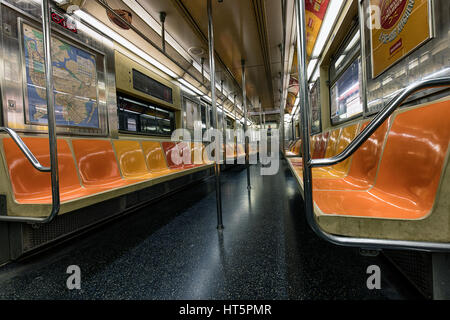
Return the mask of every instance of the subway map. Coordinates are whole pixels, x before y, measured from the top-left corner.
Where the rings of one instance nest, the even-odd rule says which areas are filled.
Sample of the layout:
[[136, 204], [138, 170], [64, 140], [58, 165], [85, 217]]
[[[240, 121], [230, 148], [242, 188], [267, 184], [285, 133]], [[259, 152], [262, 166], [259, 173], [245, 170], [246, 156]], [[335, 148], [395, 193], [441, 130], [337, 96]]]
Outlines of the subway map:
[[[99, 128], [99, 121], [97, 87], [97, 73], [95, 56], [52, 36], [52, 57], [55, 100], [55, 116], [57, 125], [95, 128]], [[34, 124], [47, 124], [47, 113], [44, 56], [43, 45], [43, 36], [42, 31], [23, 23], [23, 33], [26, 74], [26, 94], [28, 101], [28, 120]]]

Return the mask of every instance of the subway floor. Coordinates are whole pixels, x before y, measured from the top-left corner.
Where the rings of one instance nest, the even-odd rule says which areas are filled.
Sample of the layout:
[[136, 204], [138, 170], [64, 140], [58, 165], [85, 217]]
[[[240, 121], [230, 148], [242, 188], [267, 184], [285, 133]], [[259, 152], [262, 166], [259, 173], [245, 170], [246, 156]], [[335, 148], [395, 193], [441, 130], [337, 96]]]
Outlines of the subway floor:
[[[361, 256], [357, 249], [338, 247], [319, 239], [308, 227], [304, 216], [303, 204], [295, 181], [285, 160], [281, 160], [278, 174], [270, 176], [260, 176], [260, 165], [250, 166], [252, 189], [248, 192], [246, 170], [242, 165], [222, 173], [223, 231], [217, 231], [216, 199], [214, 178], [201, 182], [128, 215], [43, 252], [0, 268], [0, 299], [267, 299], [350, 300], [391, 299], [419, 299], [419, 294], [383, 256], [371, 257]], [[378, 265], [381, 270], [381, 290], [369, 290], [366, 285], [368, 275], [365, 270], [371, 265]], [[65, 284], [69, 275], [65, 272], [71, 264], [81, 268], [81, 290], [69, 290]]]

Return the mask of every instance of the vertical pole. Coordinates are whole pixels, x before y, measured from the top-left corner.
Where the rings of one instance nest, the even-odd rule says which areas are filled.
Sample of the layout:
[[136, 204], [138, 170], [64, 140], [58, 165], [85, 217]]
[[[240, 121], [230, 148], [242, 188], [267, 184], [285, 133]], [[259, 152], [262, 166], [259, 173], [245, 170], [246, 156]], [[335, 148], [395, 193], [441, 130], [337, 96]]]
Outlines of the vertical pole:
[[360, 28], [361, 50], [361, 75], [362, 73], [361, 89], [360, 91], [362, 95], [363, 111], [364, 117], [368, 111], [367, 108], [367, 88], [366, 83], [367, 75], [367, 64], [366, 47], [365, 26], [364, 9], [364, 5], [362, 1], [359, 1], [359, 14]]
[[[226, 159], [226, 146], [225, 148], [226, 142], [226, 126], [225, 119], [224, 103], [222, 103], [222, 108], [221, 106], [222, 112], [222, 131], [223, 137], [222, 142], [224, 147], [223, 154], [223, 159]], [[223, 86], [224, 80], [221, 80], [221, 93], [223, 96]]]
[[236, 95], [234, 95], [233, 104], [234, 102], [234, 118], [235, 116], [234, 130], [238, 129], [237, 128], [237, 120], [236, 111], [237, 107], [236, 102]]
[[[208, 26], [208, 38], [209, 52], [210, 74], [211, 97], [212, 103], [214, 129], [218, 130], [218, 119], [216, 102], [215, 83], [215, 68], [214, 45], [213, 23], [212, 10], [212, 0], [207, 0]], [[219, 155], [220, 149], [220, 145], [221, 141], [217, 138], [215, 142], [216, 144], [215, 174], [216, 182], [216, 194], [217, 216], [217, 229], [221, 230], [224, 228], [222, 220], [222, 203], [221, 194], [220, 171]]]
[[166, 12], [160, 12], [160, 20], [162, 28], [161, 34], [162, 42], [162, 49], [164, 53], [166, 52], [165, 35], [165, 24]]
[[281, 145], [282, 152], [284, 155], [285, 149], [285, 138], [286, 140], [285, 133], [284, 111], [283, 102], [283, 83], [285, 53], [286, 30], [286, 14], [285, 9], [286, 7], [285, 0], [281, 0], [282, 14], [282, 22], [283, 34], [283, 38], [282, 42], [280, 46], [281, 54], [280, 53], [281, 60], [281, 64], [280, 81], [281, 85], [280, 100], [280, 113], [281, 121], [280, 121], [282, 125], [281, 128], [281, 135], [280, 135], [282, 140]]
[[281, 141], [280, 146], [281, 144], [281, 150], [284, 155], [285, 145], [285, 138], [284, 121], [284, 117], [283, 98], [283, 81], [281, 72], [279, 73], [280, 79], [280, 88], [279, 92], [280, 96], [280, 128], [281, 132], [280, 137], [281, 137]]
[[296, 138], [294, 126], [294, 117], [292, 114], [291, 121], [291, 132], [293, 140], [297, 139]]
[[53, 212], [55, 210], [59, 211], [60, 202], [59, 187], [59, 176], [57, 154], [56, 123], [55, 117], [54, 102], [53, 68], [51, 52], [51, 32], [49, 18], [49, 0], [42, 0], [42, 13], [43, 35], [44, 57], [46, 84], [47, 111], [48, 123], [49, 146], [50, 156], [51, 175], [52, 195]]
[[242, 88], [243, 100], [244, 122], [244, 136], [245, 142], [244, 140], [245, 148], [245, 164], [247, 167], [247, 189], [250, 190], [251, 188], [250, 176], [249, 155], [249, 138], [247, 132], [248, 128], [247, 127], [247, 109], [246, 88], [246, 83], [245, 64], [245, 60], [241, 60], [242, 72]]
[[[314, 219], [314, 215], [309, 213], [313, 211], [312, 181], [312, 172], [310, 164], [310, 138], [309, 134], [310, 130], [309, 125], [309, 114], [310, 110], [307, 79], [306, 44], [306, 33], [305, 10], [304, 0], [295, 0], [296, 23], [297, 37], [297, 48], [298, 70], [298, 74], [300, 94], [300, 112], [302, 128], [301, 129], [301, 133], [303, 157], [303, 175], [305, 208], [307, 219]], [[314, 225], [314, 222], [308, 221], [310, 225]]]
[[262, 123], [263, 125], [262, 118], [262, 106], [261, 101], [259, 98], [259, 102], [260, 116], [260, 130], [262, 127]]

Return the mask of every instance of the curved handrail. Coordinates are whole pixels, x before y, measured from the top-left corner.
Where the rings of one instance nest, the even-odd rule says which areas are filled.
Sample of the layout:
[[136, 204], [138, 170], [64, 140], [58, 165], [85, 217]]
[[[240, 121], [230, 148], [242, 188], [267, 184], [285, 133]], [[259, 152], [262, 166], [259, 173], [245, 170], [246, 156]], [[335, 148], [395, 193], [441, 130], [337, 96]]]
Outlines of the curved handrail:
[[19, 148], [34, 167], [38, 170], [42, 172], [50, 172], [52, 168], [41, 165], [34, 155], [16, 132], [10, 128], [6, 127], [0, 127], [0, 131], [3, 131], [9, 134], [9, 135], [17, 145]]
[[[338, 155], [330, 158], [318, 159], [310, 160], [307, 166], [309, 170], [313, 167], [332, 165], [343, 161], [353, 154], [390, 115], [411, 95], [421, 90], [429, 89], [439, 87], [450, 87], [450, 77], [440, 78], [420, 81], [407, 87], [396, 97], [391, 100], [388, 104], [348, 146], [345, 150]], [[442, 252], [446, 252], [450, 251], [450, 243], [397, 240], [386, 239], [358, 238], [333, 235], [326, 232], [318, 225], [315, 219], [313, 209], [306, 211], [306, 216], [308, 223], [315, 233], [325, 240], [338, 245], [354, 247], [360, 247], [368, 249], [405, 249], [417, 251]], [[312, 207], [312, 196], [311, 198], [311, 209]]]
[[370, 122], [351, 142], [341, 153], [330, 158], [312, 159], [308, 162], [311, 167], [321, 167], [334, 165], [343, 161], [352, 155], [384, 122], [407, 98], [418, 91], [440, 87], [445, 87], [450, 86], [450, 77], [443, 77], [441, 78], [422, 80], [407, 87], [397, 96], [390, 100], [389, 102]]
[[35, 224], [43, 224], [51, 222], [56, 216], [60, 209], [59, 176], [57, 154], [57, 147], [55, 117], [53, 85], [53, 75], [51, 53], [51, 45], [50, 41], [51, 35], [49, 19], [49, 0], [42, 0], [41, 9], [42, 7], [42, 18], [44, 50], [44, 61], [45, 67], [46, 89], [48, 124], [49, 143], [50, 163], [50, 168], [42, 166], [20, 137], [11, 129], [6, 127], [0, 127], [1, 131], [7, 132], [12, 138], [35, 168], [40, 171], [45, 172], [50, 172], [51, 176], [52, 198], [52, 208], [50, 214], [46, 217], [42, 218], [30, 217], [8, 216], [0, 215], [0, 221], [9, 222], [15, 222]]
[[[450, 243], [383, 239], [350, 237], [334, 235], [326, 232], [319, 226], [315, 218], [314, 211], [314, 205], [312, 195], [312, 166], [324, 166], [338, 163], [346, 159], [366, 141], [371, 135], [389, 116], [397, 108], [412, 94], [420, 90], [442, 86], [450, 86], [450, 77], [436, 79], [424, 80], [409, 86], [402, 91], [398, 96], [390, 101], [386, 106], [352, 142], [345, 150], [335, 157], [324, 159], [317, 159], [311, 160], [309, 134], [310, 129], [309, 116], [309, 99], [307, 93], [308, 88], [305, 80], [300, 86], [300, 93], [302, 109], [302, 130], [303, 150], [303, 158], [305, 165], [303, 166], [304, 196], [305, 209], [307, 222], [313, 231], [320, 237], [325, 240], [338, 245], [380, 250], [381, 249], [403, 249], [421, 251], [444, 252], [450, 251]], [[306, 54], [306, 27], [304, 1], [300, 0], [295, 0], [295, 7], [297, 38], [297, 47], [298, 71], [299, 79], [307, 79]]]

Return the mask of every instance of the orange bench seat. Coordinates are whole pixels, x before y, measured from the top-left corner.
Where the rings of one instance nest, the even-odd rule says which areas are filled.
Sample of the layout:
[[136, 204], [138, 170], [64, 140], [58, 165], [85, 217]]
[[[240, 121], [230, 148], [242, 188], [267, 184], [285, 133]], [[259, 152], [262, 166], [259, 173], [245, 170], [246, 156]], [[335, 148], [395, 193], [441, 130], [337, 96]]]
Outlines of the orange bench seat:
[[122, 178], [112, 145], [111, 140], [83, 139], [74, 139], [72, 142], [74, 153], [82, 183], [87, 188], [93, 188], [110, 189], [125, 186], [139, 182], [139, 180], [127, 180]]
[[[435, 104], [402, 111], [383, 124], [362, 146], [353, 156], [349, 173], [345, 178], [333, 179], [313, 179], [313, 199], [321, 214], [392, 219], [403, 219], [412, 220], [425, 218], [432, 211], [445, 162], [448, 156], [448, 148], [450, 141], [450, 101], [444, 101]], [[299, 167], [294, 167], [294, 171], [301, 177]]]
[[[3, 145], [10, 179], [16, 202], [24, 204], [32, 204], [39, 203], [48, 204], [52, 202], [51, 189], [51, 181], [50, 172], [41, 172], [35, 169], [15, 143], [11, 138], [3, 138]], [[57, 139], [59, 181], [60, 201], [63, 202], [87, 196], [102, 191], [102, 188], [86, 188], [81, 186], [73, 158], [72, 153], [66, 140], [61, 139]], [[50, 167], [49, 142], [47, 138], [32, 137], [23, 137], [22, 139], [41, 164]]]

